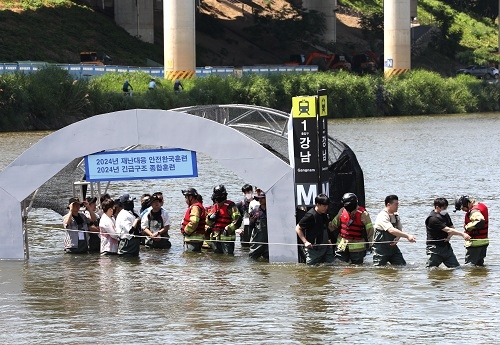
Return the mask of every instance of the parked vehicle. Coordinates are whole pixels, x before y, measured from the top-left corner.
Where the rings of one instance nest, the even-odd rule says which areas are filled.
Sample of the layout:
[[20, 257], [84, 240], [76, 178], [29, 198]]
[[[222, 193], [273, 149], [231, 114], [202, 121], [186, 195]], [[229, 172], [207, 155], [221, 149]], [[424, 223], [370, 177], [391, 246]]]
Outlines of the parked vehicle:
[[457, 70], [456, 74], [462, 74], [475, 76], [475, 77], [483, 79], [498, 79], [499, 74], [499, 70], [498, 69], [493, 67], [483, 66], [472, 65], [458, 70]]
[[80, 52], [80, 64], [97, 65], [101, 66], [105, 65], [106, 61], [111, 61], [111, 57], [110, 57], [106, 54], [102, 52], [99, 53], [95, 52]]

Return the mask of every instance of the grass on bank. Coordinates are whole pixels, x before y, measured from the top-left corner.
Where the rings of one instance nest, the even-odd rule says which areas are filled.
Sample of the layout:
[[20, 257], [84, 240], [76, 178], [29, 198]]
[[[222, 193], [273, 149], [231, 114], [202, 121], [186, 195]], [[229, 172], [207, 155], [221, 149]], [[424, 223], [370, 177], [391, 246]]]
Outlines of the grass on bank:
[[[465, 65], [472, 64], [486, 64], [491, 62], [500, 63], [500, 55], [492, 53], [498, 50], [498, 24], [488, 18], [475, 16], [469, 13], [457, 11], [444, 1], [436, 0], [418, 0], [418, 10], [417, 14], [418, 22], [423, 25], [431, 25], [442, 27], [444, 21], [449, 21], [450, 28], [448, 38], [453, 42], [458, 36], [458, 43], [457, 51], [452, 53], [450, 57], [456, 59], [461, 63]], [[383, 4], [384, 0], [338, 0], [338, 4], [353, 8], [365, 14], [372, 13], [378, 11], [383, 11]], [[492, 2], [497, 0], [486, 0]]]
[[[328, 72], [293, 74], [279, 74], [267, 76], [251, 75], [240, 78], [232, 77], [223, 78], [215, 76], [187, 80], [183, 82], [185, 89], [179, 93], [173, 92], [173, 82], [165, 80], [157, 80], [157, 89], [148, 91], [149, 75], [142, 72], [125, 74], [111, 73], [90, 79], [75, 80], [65, 71], [51, 66], [32, 74], [17, 73], [0, 75], [0, 131], [37, 130], [58, 129], [79, 120], [99, 114], [135, 108], [154, 109], [169, 109], [186, 106], [213, 104], [252, 104], [290, 112], [291, 98], [300, 95], [313, 95], [320, 89], [328, 89], [328, 110], [330, 118], [343, 118], [458, 113], [492, 111], [500, 111], [500, 84], [491, 84], [466, 75], [455, 78], [444, 78], [437, 73], [421, 70], [414, 70], [405, 75], [388, 79], [373, 75], [359, 76], [345, 72]], [[121, 88], [125, 78], [129, 80], [134, 89], [132, 98], [124, 95]]]
[[87, 7], [65, 0], [40, 1], [33, 0], [29, 1], [0, 1], [0, 22], [2, 26], [0, 57], [0, 61], [10, 62], [23, 60], [42, 61], [54, 63], [80, 63], [80, 52], [87, 51], [104, 52], [112, 58], [109, 64], [146, 66], [146, 58], [159, 62], [163, 62], [163, 50], [162, 46], [146, 43], [132, 36], [123, 29], [115, 24], [112, 19]]

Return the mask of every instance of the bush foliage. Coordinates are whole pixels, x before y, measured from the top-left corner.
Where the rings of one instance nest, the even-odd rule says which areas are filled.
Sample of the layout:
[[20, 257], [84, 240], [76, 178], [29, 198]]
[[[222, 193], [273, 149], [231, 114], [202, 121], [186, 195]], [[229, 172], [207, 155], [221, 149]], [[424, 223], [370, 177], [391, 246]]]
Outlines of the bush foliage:
[[[386, 79], [379, 75], [367, 75], [361, 76], [341, 71], [296, 74], [250, 75], [239, 78], [211, 76], [182, 81], [185, 89], [178, 93], [173, 92], [173, 81], [157, 80], [157, 89], [148, 90], [150, 75], [140, 72], [127, 74], [109, 73], [99, 77], [75, 80], [65, 71], [50, 67], [31, 74], [17, 73], [0, 75], [0, 131], [57, 129], [79, 120], [99, 114], [135, 108], [152, 109], [168, 109], [196, 105], [219, 104], [249, 104], [263, 106], [290, 112], [292, 96], [315, 95], [318, 89], [328, 90], [328, 110], [330, 118], [342, 118], [479, 112], [500, 110], [500, 86], [496, 83], [490, 83], [462, 75], [456, 78], [445, 78], [436, 73], [422, 70], [414, 70], [405, 75]], [[127, 78], [134, 88], [132, 96], [125, 95], [120, 89]]]

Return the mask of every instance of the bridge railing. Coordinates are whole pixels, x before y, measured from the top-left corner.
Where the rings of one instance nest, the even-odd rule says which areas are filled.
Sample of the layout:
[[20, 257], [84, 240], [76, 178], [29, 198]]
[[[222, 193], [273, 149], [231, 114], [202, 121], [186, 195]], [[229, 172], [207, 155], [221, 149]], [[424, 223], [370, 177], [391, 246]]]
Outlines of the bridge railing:
[[[75, 64], [62, 64], [36, 63], [26, 63], [0, 63], [0, 73], [13, 73], [17, 72], [32, 73], [48, 66], [55, 66], [67, 71], [76, 78], [82, 78], [98, 76], [111, 72], [121, 73], [142, 71], [154, 77], [163, 78], [164, 74], [162, 67], [147, 67], [125, 66], [109, 65], [101, 66], [97, 65]], [[243, 66], [241, 69], [230, 66], [196, 67], [196, 77], [203, 77], [213, 75], [224, 77], [232, 75], [241, 76], [239, 75], [258, 74], [291, 73], [314, 72], [318, 72], [318, 66], [313, 65], [303, 66], [282, 66], [271, 65], [267, 66]]]

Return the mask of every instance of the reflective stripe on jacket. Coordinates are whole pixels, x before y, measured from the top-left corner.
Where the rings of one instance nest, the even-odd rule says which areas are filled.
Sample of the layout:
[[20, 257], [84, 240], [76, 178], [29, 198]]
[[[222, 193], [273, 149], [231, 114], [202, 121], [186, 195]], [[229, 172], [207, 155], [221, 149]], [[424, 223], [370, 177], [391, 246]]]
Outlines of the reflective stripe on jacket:
[[[185, 241], [194, 240], [204, 240], [205, 229], [206, 221], [206, 210], [200, 202], [195, 202], [187, 208], [183, 221], [181, 225], [181, 232], [185, 237]], [[188, 234], [185, 230], [186, 226], [190, 223], [191, 219], [190, 219], [193, 206], [197, 206], [200, 210], [200, 217], [196, 227], [192, 232]]]
[[[465, 226], [471, 222], [470, 215], [475, 211], [479, 211], [483, 216], [485, 220], [484, 226], [479, 229], [465, 230], [465, 232], [469, 234], [472, 239], [487, 239], [488, 235], [488, 210], [485, 204], [481, 203], [478, 203], [471, 208], [465, 215]], [[472, 241], [474, 246], [482, 246], [474, 243], [480, 241]]]

